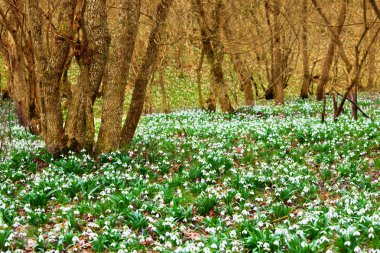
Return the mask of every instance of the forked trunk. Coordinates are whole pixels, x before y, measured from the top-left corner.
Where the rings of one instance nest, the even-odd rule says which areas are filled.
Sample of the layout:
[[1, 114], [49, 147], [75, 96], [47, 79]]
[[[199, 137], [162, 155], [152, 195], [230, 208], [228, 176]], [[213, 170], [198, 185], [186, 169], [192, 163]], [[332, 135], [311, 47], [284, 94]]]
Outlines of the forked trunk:
[[111, 43], [111, 49], [109, 59], [109, 68], [107, 84], [104, 87], [101, 124], [97, 145], [97, 152], [108, 152], [119, 148], [121, 136], [123, 109], [125, 93], [129, 72], [129, 68], [134, 50], [136, 37], [137, 35], [141, 4], [141, 0], [122, 0], [120, 4], [119, 22], [114, 39]]
[[63, 116], [61, 106], [61, 102], [59, 86], [65, 63], [70, 47], [70, 42], [73, 38], [72, 27], [74, 8], [71, 1], [67, 0], [61, 1], [57, 6], [57, 21], [59, 25], [54, 35], [48, 34], [53, 37], [48, 41], [43, 38], [44, 24], [43, 26], [44, 19], [39, 5], [39, 1], [35, 0], [29, 0], [29, 14], [31, 30], [31, 35], [33, 39], [36, 67], [36, 76], [41, 88], [41, 111], [42, 131], [46, 144], [47, 150], [52, 153], [56, 153], [61, 151], [64, 145], [63, 136]]
[[80, 73], [76, 90], [73, 94], [72, 101], [70, 105], [65, 131], [68, 141], [67, 146], [71, 149], [76, 150], [85, 149], [89, 151], [93, 150], [95, 131], [93, 106], [100, 86], [107, 61], [110, 39], [107, 26], [107, 16], [105, 11], [106, 7], [106, 0], [88, 0], [83, 4], [79, 1], [79, 7], [77, 5], [77, 10], [79, 9], [78, 17], [83, 10], [83, 21], [79, 20], [79, 29], [78, 33], [82, 35], [79, 39], [77, 47], [76, 56], [80, 69]]

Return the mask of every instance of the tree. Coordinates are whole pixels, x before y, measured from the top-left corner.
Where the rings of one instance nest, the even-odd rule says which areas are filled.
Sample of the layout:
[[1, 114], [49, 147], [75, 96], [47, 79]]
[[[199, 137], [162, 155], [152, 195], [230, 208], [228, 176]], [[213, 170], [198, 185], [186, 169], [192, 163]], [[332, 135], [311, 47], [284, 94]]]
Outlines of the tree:
[[[75, 55], [80, 71], [78, 79], [78, 85], [74, 88], [73, 97], [70, 106], [65, 126], [65, 138], [67, 138], [67, 147], [71, 150], [78, 150], [84, 149], [89, 150], [93, 150], [95, 131], [93, 107], [102, 79], [107, 61], [110, 38], [106, 21], [107, 17], [105, 10], [106, 6], [106, 0], [87, 0], [78, 5], [75, 19], [78, 24], [74, 24], [78, 27], [78, 36], [75, 47]], [[83, 18], [79, 15], [83, 12]]]
[[[22, 78], [17, 75], [17, 81], [11, 81], [19, 86], [13, 87], [15, 103], [20, 105], [20, 117], [26, 125], [31, 121], [30, 111], [41, 110], [41, 133], [46, 142], [47, 150], [52, 153], [59, 153], [65, 150], [82, 150], [93, 151], [95, 142], [94, 106], [102, 81], [104, 82], [102, 123], [96, 148], [97, 152], [108, 152], [119, 148], [121, 142], [124, 146], [131, 141], [141, 115], [147, 83], [152, 72], [152, 68], [157, 60], [160, 44], [160, 37], [173, 0], [162, 0], [157, 6], [157, 14], [151, 31], [145, 56], [137, 77], [131, 104], [124, 127], [121, 128], [125, 87], [137, 33], [141, 2], [139, 0], [131, 1], [121, 0], [117, 32], [109, 58], [110, 35], [108, 30], [106, 0], [97, 0], [57, 1], [54, 5], [49, 1], [28, 0], [27, 2], [20, 1], [20, 6], [14, 6], [5, 0], [0, 9], [1, 24], [5, 26], [6, 32], [2, 34], [2, 43], [6, 49], [2, 52], [8, 63], [14, 62], [10, 59], [9, 49], [15, 48], [16, 59], [20, 59], [20, 70], [12, 73], [22, 74]], [[72, 86], [67, 79], [67, 72], [74, 57], [79, 69], [78, 83]], [[64, 117], [61, 105], [63, 90], [71, 96], [67, 110], [67, 118]], [[13, 20], [3, 8], [10, 9], [20, 16]], [[109, 72], [104, 70], [109, 61]], [[22, 23], [25, 16], [27, 22]], [[18, 34], [11, 34], [15, 30]], [[30, 44], [30, 48], [23, 47]], [[29, 80], [30, 86], [25, 82]], [[29, 79], [25, 78], [26, 73]], [[20, 77], [24, 82], [19, 81]]]
[[119, 24], [116, 29], [114, 38], [111, 44], [111, 51], [110, 53], [108, 81], [104, 88], [104, 93], [102, 109], [102, 120], [97, 145], [97, 152], [107, 152], [111, 150], [119, 148], [120, 144], [124, 100], [125, 98], [125, 90], [135, 45], [135, 41], [137, 36], [141, 5], [141, 0], [122, 0], [119, 7], [120, 9], [118, 22]]
[[224, 54], [220, 38], [221, 14], [223, 7], [223, 2], [220, 0], [216, 3], [214, 8], [211, 22], [214, 25], [211, 27], [207, 24], [209, 23], [207, 18], [205, 9], [201, 0], [192, 0], [193, 6], [201, 33], [202, 48], [210, 65], [211, 89], [210, 95], [208, 102], [213, 109], [217, 108], [215, 102], [218, 100], [223, 112], [231, 112], [234, 110], [231, 104], [231, 102], [227, 93], [227, 86], [224, 79], [224, 75], [222, 65]]
[[[322, 66], [322, 70], [320, 80], [317, 89], [316, 98], [319, 102], [324, 98], [326, 85], [329, 79], [329, 75], [335, 53], [337, 42], [340, 39], [336, 37], [338, 37], [342, 31], [346, 16], [347, 2], [343, 0], [339, 12], [337, 21], [337, 25], [333, 27], [335, 35], [336, 36], [332, 35], [328, 48], [324, 62]], [[321, 8], [316, 0], [312, 0], [313, 5], [315, 6], [317, 10], [321, 13]], [[326, 16], [323, 13], [322, 16]], [[326, 19], [325, 17], [325, 23]]]
[[[28, 4], [29, 28], [31, 32], [31, 37], [33, 41], [34, 58], [36, 66], [36, 79], [40, 88], [41, 104], [41, 125], [42, 135], [46, 143], [47, 151], [54, 153], [58, 152], [64, 148], [63, 135], [64, 135], [63, 122], [63, 116], [60, 101], [59, 87], [62, 74], [66, 59], [69, 53], [70, 43], [74, 38], [74, 32], [72, 28], [74, 15], [74, 7], [71, 0], [63, 0], [58, 3], [55, 11], [57, 20], [56, 25], [47, 24], [44, 16], [40, 8], [42, 3], [36, 0], [29, 0]], [[44, 39], [43, 32], [47, 33], [49, 39]]]
[[19, 123], [23, 126], [28, 127], [32, 133], [38, 134], [40, 129], [40, 118], [41, 102], [39, 94], [39, 88], [36, 82], [36, 76], [34, 64], [34, 56], [32, 48], [32, 39], [28, 30], [28, 25], [25, 18], [25, 12], [27, 7], [24, 1], [18, 0], [14, 0], [12, 4], [6, 3], [2, 3], [0, 10], [0, 19], [2, 28], [0, 44], [1, 43], [0, 51], [8, 70], [8, 91], [13, 99], [16, 107], [16, 111]]
[[121, 145], [124, 146], [132, 140], [142, 113], [143, 107], [143, 103], [146, 93], [147, 85], [151, 75], [154, 66], [158, 58], [159, 51], [160, 45], [160, 40], [161, 34], [164, 28], [171, 4], [172, 4], [173, 0], [161, 0], [157, 7], [157, 13], [154, 25], [152, 29], [149, 37], [148, 46], [138, 74], [132, 96], [131, 104], [130, 105], [125, 123], [122, 129]]
[[273, 29], [274, 33], [273, 38], [274, 38], [273, 47], [273, 79], [275, 99], [275, 105], [284, 104], [284, 92], [282, 67], [281, 36], [281, 30], [280, 19], [279, 21], [280, 16], [281, 0], [274, 0], [273, 5], [273, 10], [274, 20]]
[[303, 0], [302, 3], [302, 26], [301, 24], [302, 30], [302, 44], [303, 66], [303, 80], [300, 97], [303, 98], [308, 98], [309, 96], [309, 88], [311, 80], [309, 61], [309, 57], [308, 38], [308, 22], [307, 24], [308, 16], [308, 0]]

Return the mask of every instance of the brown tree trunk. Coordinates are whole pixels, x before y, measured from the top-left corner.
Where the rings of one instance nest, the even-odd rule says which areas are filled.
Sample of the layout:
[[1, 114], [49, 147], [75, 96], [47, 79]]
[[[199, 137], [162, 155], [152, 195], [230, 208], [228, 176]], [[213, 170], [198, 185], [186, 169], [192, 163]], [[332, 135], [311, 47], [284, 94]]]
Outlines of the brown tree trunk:
[[116, 29], [116, 34], [114, 39], [111, 43], [111, 49], [109, 61], [108, 83], [104, 86], [104, 90], [101, 123], [97, 145], [97, 152], [108, 152], [119, 148], [121, 137], [122, 120], [125, 95], [125, 90], [129, 74], [129, 67], [132, 60], [138, 28], [141, 5], [141, 0], [122, 0], [120, 4], [119, 25]]
[[33, 134], [39, 134], [40, 114], [39, 97], [37, 91], [37, 84], [35, 75], [34, 58], [30, 36], [27, 32], [27, 23], [23, 14], [26, 12], [26, 5], [24, 1], [20, 0], [15, 0], [10, 3], [7, 2], [3, 4], [9, 9], [5, 12], [0, 8], [0, 18], [2, 26], [2, 31], [0, 43], [2, 44], [0, 51], [3, 57], [4, 62], [8, 69], [8, 79], [10, 95], [14, 102], [16, 109], [16, 114], [20, 125], [28, 127]]
[[309, 65], [309, 58], [308, 37], [308, 26], [307, 22], [308, 16], [308, 0], [303, 0], [302, 3], [302, 44], [303, 66], [303, 82], [300, 95], [301, 98], [305, 99], [309, 97], [309, 90], [311, 79]]
[[209, 108], [214, 108], [216, 107], [215, 103], [216, 99], [218, 100], [220, 105], [223, 112], [231, 112], [234, 110], [231, 104], [231, 102], [227, 93], [227, 86], [224, 80], [224, 75], [222, 65], [224, 54], [221, 43], [220, 38], [220, 24], [221, 12], [224, 5], [220, 2], [216, 3], [216, 5], [213, 16], [214, 20], [214, 26], [212, 30], [207, 24], [207, 20], [205, 11], [201, 0], [193, 0], [193, 7], [197, 15], [197, 20], [200, 28], [202, 39], [202, 44], [204, 52], [209, 63], [211, 68], [211, 92], [210, 97], [207, 102]]
[[63, 0], [57, 6], [58, 20], [59, 26], [56, 27], [55, 35], [52, 39], [47, 41], [43, 37], [43, 22], [44, 18], [41, 12], [40, 6], [37, 0], [29, 0], [29, 14], [32, 38], [33, 37], [36, 66], [36, 76], [41, 88], [41, 113], [43, 136], [45, 140], [48, 152], [55, 153], [61, 151], [63, 147], [63, 117], [61, 108], [59, 86], [63, 70], [70, 46], [70, 42], [73, 38], [72, 28], [73, 12], [74, 9], [70, 0]]
[[130, 106], [128, 112], [126, 120], [122, 130], [121, 144], [123, 148], [124, 146], [132, 141], [134, 134], [137, 128], [138, 123], [141, 116], [144, 104], [144, 100], [146, 93], [147, 85], [151, 75], [159, 54], [160, 42], [160, 38], [163, 31], [170, 7], [173, 1], [174, 0], [161, 0], [157, 7], [157, 12], [156, 16], [155, 23], [152, 29], [149, 37], [148, 46], [137, 77], [135, 83]]
[[[325, 91], [325, 87], [329, 79], [329, 75], [335, 53], [336, 47], [336, 39], [333, 35], [330, 41], [328, 51], [326, 55], [325, 59], [323, 63], [321, 77], [317, 87], [316, 99], [319, 101], [323, 99]], [[339, 35], [341, 34], [345, 20], [346, 16], [346, 8], [347, 2], [343, 1], [338, 15], [337, 26], [338, 27], [334, 27], [331, 29], [335, 29], [335, 32]], [[313, 0], [313, 4], [315, 5], [317, 9], [321, 7]]]
[[79, 31], [80, 36], [77, 47], [76, 56], [80, 69], [80, 73], [77, 86], [73, 93], [72, 101], [70, 105], [65, 131], [66, 137], [68, 141], [67, 145], [69, 149], [78, 150], [85, 149], [92, 152], [94, 141], [95, 131], [93, 110], [93, 106], [100, 86], [108, 56], [108, 52], [110, 40], [107, 25], [107, 16], [105, 11], [106, 7], [106, 0], [87, 0], [84, 5], [78, 7], [80, 13], [83, 9], [83, 20], [80, 24]]
[[269, 30], [270, 38], [270, 49], [269, 47], [270, 55], [270, 60], [269, 62], [267, 57], [265, 57], [266, 75], [268, 83], [268, 86], [266, 90], [264, 95], [266, 100], [269, 100], [274, 99], [275, 95], [274, 88], [275, 84], [274, 83], [274, 45], [273, 26], [270, 17], [269, 10], [270, 12], [270, 7], [268, 2], [266, 2], [265, 5], [265, 12], [266, 22], [268, 26]]
[[[240, 84], [240, 90], [244, 92], [245, 102], [246, 105], [254, 105], [253, 90], [253, 83], [252, 76], [248, 67], [248, 65], [242, 54], [238, 53], [234, 53], [235, 49], [230, 46], [230, 55], [235, 69], [239, 76]], [[231, 17], [231, 13], [229, 13], [229, 8], [225, 6], [223, 15], [222, 16], [226, 18], [222, 22], [222, 27], [226, 40], [231, 43], [234, 39], [233, 33], [231, 29], [231, 22], [230, 24]]]
[[273, 26], [274, 34], [273, 51], [274, 49], [273, 56], [273, 79], [274, 85], [275, 105], [284, 104], [284, 90], [282, 74], [282, 62], [281, 39], [281, 30], [280, 19], [279, 21], [280, 16], [281, 0], [274, 0], [273, 10], [274, 16], [274, 22]]

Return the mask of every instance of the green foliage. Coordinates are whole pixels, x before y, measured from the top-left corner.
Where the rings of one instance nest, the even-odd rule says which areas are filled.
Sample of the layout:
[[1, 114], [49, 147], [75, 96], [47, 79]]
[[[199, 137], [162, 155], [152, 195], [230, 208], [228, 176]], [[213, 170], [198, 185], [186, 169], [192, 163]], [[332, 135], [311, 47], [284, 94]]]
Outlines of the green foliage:
[[360, 119], [354, 122], [346, 113], [336, 122], [329, 118], [325, 124], [320, 124], [321, 105], [315, 102], [293, 100], [285, 107], [260, 106], [240, 108], [235, 114], [212, 113], [194, 110], [165, 114], [146, 115], [142, 119], [134, 139], [126, 151], [100, 155], [96, 160], [83, 153], [54, 158], [46, 153], [41, 142], [21, 128], [12, 125], [15, 138], [0, 156], [0, 251], [26, 250], [28, 238], [35, 242], [32, 251], [57, 251], [136, 252], [204, 252], [325, 252], [329, 250], [340, 252], [369, 251], [380, 247], [379, 178], [380, 165], [378, 154], [380, 136], [379, 101], [362, 100], [363, 107], [375, 120]]

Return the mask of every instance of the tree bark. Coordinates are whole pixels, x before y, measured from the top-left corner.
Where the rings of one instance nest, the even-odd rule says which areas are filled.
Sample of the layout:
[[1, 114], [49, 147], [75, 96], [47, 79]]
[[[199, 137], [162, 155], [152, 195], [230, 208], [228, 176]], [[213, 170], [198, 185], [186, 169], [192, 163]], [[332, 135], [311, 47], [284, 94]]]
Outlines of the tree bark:
[[101, 124], [97, 145], [97, 152], [108, 152], [119, 148], [121, 137], [122, 120], [123, 112], [123, 108], [125, 97], [125, 90], [129, 74], [129, 68], [132, 60], [138, 28], [141, 5], [141, 0], [122, 0], [120, 4], [119, 23], [114, 40], [111, 43], [110, 61], [109, 62], [110, 66], [108, 76], [108, 83], [104, 87]]
[[[238, 53], [234, 53], [235, 49], [231, 47], [229, 50], [232, 61], [234, 68], [238, 74], [240, 82], [240, 90], [244, 92], [245, 104], [250, 106], [254, 104], [253, 91], [253, 83], [252, 76], [248, 67], [248, 65], [242, 54]], [[234, 39], [233, 33], [231, 29], [231, 13], [228, 12], [229, 8], [225, 6], [223, 16], [225, 18], [222, 22], [222, 27], [226, 40], [231, 43]]]
[[[329, 48], [322, 66], [322, 71], [320, 80], [317, 87], [316, 99], [320, 102], [323, 98], [325, 93], [325, 87], [329, 79], [329, 75], [335, 53], [336, 47], [336, 39], [333, 35], [329, 43]], [[332, 29], [336, 29], [336, 34], [340, 35], [342, 31], [346, 16], [346, 9], [347, 5], [345, 1], [343, 1], [341, 7], [339, 11], [337, 22], [337, 27], [332, 28]], [[316, 6], [315, 4], [316, 8], [320, 8], [317, 4]]]
[[207, 20], [205, 11], [201, 0], [193, 0], [193, 7], [197, 15], [197, 20], [200, 28], [202, 40], [202, 46], [207, 59], [210, 65], [211, 69], [211, 93], [209, 98], [207, 102], [209, 108], [216, 108], [215, 100], [218, 100], [220, 105], [223, 112], [230, 112], [234, 111], [231, 102], [227, 93], [227, 86], [224, 80], [224, 75], [222, 65], [224, 54], [223, 49], [220, 38], [220, 25], [221, 11], [224, 5], [220, 1], [216, 3], [216, 5], [213, 16], [214, 18], [214, 26], [212, 30], [207, 24]]
[[309, 96], [309, 90], [311, 79], [309, 65], [309, 58], [308, 37], [308, 25], [307, 21], [308, 17], [308, 0], [303, 0], [302, 3], [302, 44], [303, 66], [303, 83], [302, 85], [300, 97], [304, 99], [308, 98]]
[[274, 85], [275, 105], [284, 104], [284, 88], [282, 74], [282, 61], [281, 38], [281, 33], [280, 16], [281, 0], [274, 0], [273, 10], [274, 18], [274, 22], [273, 27], [274, 33], [273, 38], [274, 36], [273, 48], [274, 52], [273, 53], [273, 81]]
[[23, 14], [27, 7], [25, 2], [20, 0], [15, 0], [11, 3], [4, 3], [4, 7], [9, 8], [6, 12], [0, 7], [0, 19], [2, 26], [1, 41], [0, 39], [1, 47], [0, 52], [3, 56], [4, 62], [8, 69], [8, 79], [10, 95], [12, 98], [16, 108], [16, 113], [20, 126], [28, 127], [31, 132], [35, 134], [39, 134], [40, 114], [39, 98], [34, 65], [34, 57], [32, 47], [32, 40], [27, 31], [27, 23]]
[[52, 153], [56, 153], [61, 151], [63, 147], [63, 117], [61, 108], [59, 86], [63, 70], [70, 46], [70, 41], [73, 39], [72, 24], [74, 9], [72, 1], [66, 0], [61, 1], [57, 7], [58, 18], [57, 22], [59, 25], [55, 28], [57, 29], [51, 39], [47, 41], [42, 36], [44, 18], [39, 4], [37, 0], [29, 0], [29, 12], [31, 31], [34, 47], [36, 66], [36, 76], [41, 88], [41, 98], [42, 126], [43, 134], [46, 144], [47, 150]]
[[78, 151], [84, 148], [89, 151], [93, 150], [95, 131], [93, 107], [99, 88], [107, 61], [110, 41], [107, 25], [107, 16], [105, 11], [106, 7], [106, 0], [87, 0], [83, 5], [79, 5], [79, 13], [83, 10], [83, 20], [79, 20], [80, 25], [79, 30], [79, 40], [77, 46], [76, 57], [80, 70], [80, 74], [78, 79], [78, 83], [73, 93], [73, 97], [70, 106], [66, 124], [65, 133], [68, 141], [67, 145], [69, 149]]
[[160, 42], [160, 38], [163, 31], [170, 7], [173, 1], [174, 0], [161, 0], [157, 7], [157, 12], [156, 16], [155, 23], [151, 31], [149, 38], [148, 45], [144, 58], [135, 82], [135, 86], [133, 92], [130, 106], [128, 111], [126, 120], [122, 130], [121, 145], [123, 147], [132, 141], [135, 132], [143, 110], [144, 102], [145, 94], [146, 96], [147, 85], [151, 75], [159, 54]]

